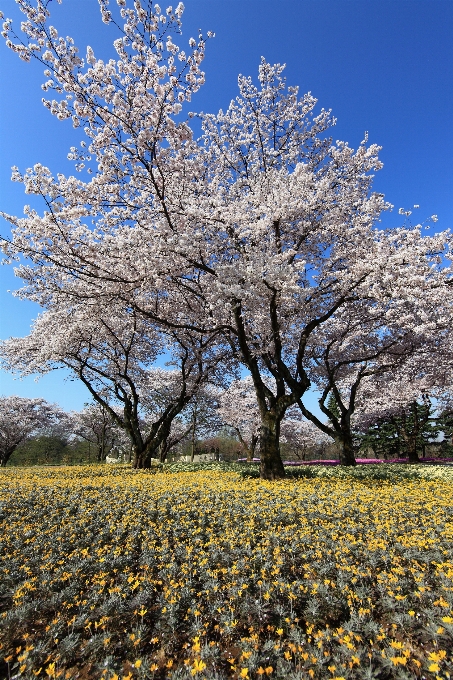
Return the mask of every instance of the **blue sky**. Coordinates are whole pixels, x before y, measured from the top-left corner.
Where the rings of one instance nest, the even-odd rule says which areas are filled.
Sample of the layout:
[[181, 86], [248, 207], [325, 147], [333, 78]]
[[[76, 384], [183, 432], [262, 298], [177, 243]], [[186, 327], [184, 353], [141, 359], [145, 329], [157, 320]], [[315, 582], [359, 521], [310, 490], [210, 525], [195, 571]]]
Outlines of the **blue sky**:
[[[421, 221], [433, 214], [439, 215], [438, 230], [452, 227], [453, 174], [450, 167], [453, 154], [453, 2], [449, 0], [233, 0], [186, 0], [181, 41], [186, 41], [200, 29], [215, 31], [216, 37], [209, 43], [205, 62], [206, 84], [192, 102], [192, 109], [214, 112], [227, 106], [237, 92], [237, 74], [256, 75], [261, 55], [271, 62], [287, 63], [287, 83], [300, 86], [301, 92], [311, 91], [318, 100], [318, 107], [331, 108], [338, 121], [332, 135], [356, 148], [368, 130], [370, 142], [381, 144], [384, 169], [377, 174], [374, 187], [396, 206], [394, 212], [386, 217], [387, 226], [399, 224], [398, 207], [421, 206], [415, 217]], [[11, 165], [24, 169], [38, 162], [49, 166], [53, 172], [74, 172], [66, 157], [69, 146], [83, 138], [69, 124], [57, 121], [41, 104], [42, 67], [37, 63], [26, 64], [0, 43], [0, 211], [21, 216], [24, 204], [32, 202], [21, 185], [10, 182]], [[52, 21], [62, 34], [72, 36], [83, 54], [88, 43], [102, 59], [112, 56], [113, 29], [100, 23], [97, 0], [64, 0], [61, 6], [52, 1]], [[0, 372], [0, 394], [19, 394], [23, 396], [42, 396], [69, 409], [80, 409], [89, 396], [85, 388], [76, 381], [65, 381], [62, 370], [34, 382], [32, 378], [20, 381]], [[31, 303], [18, 300], [8, 293], [21, 285], [10, 266], [0, 267], [0, 338], [26, 334], [39, 309]], [[13, 0], [4, 0], [2, 10], [19, 28], [20, 16]], [[7, 235], [10, 227], [0, 219], [0, 234]]]

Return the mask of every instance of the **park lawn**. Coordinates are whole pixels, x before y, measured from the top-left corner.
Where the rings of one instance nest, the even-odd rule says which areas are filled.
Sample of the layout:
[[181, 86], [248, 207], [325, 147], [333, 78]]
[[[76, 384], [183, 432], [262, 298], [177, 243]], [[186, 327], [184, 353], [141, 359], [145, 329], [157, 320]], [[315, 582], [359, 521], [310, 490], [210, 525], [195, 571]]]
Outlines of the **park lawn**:
[[368, 466], [360, 471], [329, 470], [316, 476], [272, 483], [245, 477], [227, 469], [146, 472], [120, 467], [7, 468], [0, 471], [1, 505], [0, 676], [14, 678], [213, 678], [453, 678], [453, 470], [440, 467], [411, 469], [412, 479], [403, 479], [403, 466], [393, 466], [381, 479]]

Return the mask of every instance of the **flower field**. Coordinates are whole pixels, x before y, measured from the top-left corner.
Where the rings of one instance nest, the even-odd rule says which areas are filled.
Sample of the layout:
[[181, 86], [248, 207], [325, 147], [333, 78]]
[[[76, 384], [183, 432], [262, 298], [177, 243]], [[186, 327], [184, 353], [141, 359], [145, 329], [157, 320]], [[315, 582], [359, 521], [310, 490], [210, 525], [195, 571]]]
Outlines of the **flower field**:
[[11, 468], [0, 471], [1, 503], [0, 678], [64, 678], [132, 680], [142, 678], [380, 678], [453, 678], [453, 470], [439, 467], [425, 468], [419, 478], [401, 479], [395, 464], [385, 480], [366, 476], [366, 470], [346, 472], [328, 468], [325, 475], [269, 483], [219, 469], [188, 472], [142, 472], [124, 468], [86, 467], [21, 469]]

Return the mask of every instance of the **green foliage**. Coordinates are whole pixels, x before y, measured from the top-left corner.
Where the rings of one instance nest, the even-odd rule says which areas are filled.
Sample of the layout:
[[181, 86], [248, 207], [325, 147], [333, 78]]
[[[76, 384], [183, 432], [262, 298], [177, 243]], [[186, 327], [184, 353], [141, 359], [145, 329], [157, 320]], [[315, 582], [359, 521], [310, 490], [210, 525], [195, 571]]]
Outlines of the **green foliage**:
[[436, 440], [440, 434], [449, 435], [449, 422], [447, 417], [437, 414], [433, 405], [429, 402], [422, 403], [414, 402], [403, 413], [384, 419], [379, 419], [364, 432], [359, 434], [360, 446], [362, 450], [371, 449], [377, 458], [407, 457], [408, 453], [404, 435], [415, 436], [418, 451], [423, 454], [427, 445]]
[[340, 409], [333, 393], [331, 393], [328, 398], [326, 406], [333, 415], [335, 418], [340, 419], [341, 416]]
[[95, 461], [95, 456], [94, 447], [87, 442], [79, 440], [70, 441], [59, 435], [54, 435], [50, 434], [31, 438], [26, 441], [18, 447], [12, 455], [8, 463], [9, 466], [61, 465], [73, 465], [86, 464]]

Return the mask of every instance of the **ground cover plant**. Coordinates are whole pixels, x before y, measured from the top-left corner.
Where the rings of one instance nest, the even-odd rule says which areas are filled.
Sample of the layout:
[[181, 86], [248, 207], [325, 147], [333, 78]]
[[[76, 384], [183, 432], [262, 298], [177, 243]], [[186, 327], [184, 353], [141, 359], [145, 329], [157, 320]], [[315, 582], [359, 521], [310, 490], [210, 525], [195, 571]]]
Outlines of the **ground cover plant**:
[[449, 678], [452, 672], [453, 600], [452, 521], [453, 473], [449, 467], [410, 466], [412, 478], [401, 479], [398, 466], [368, 466], [351, 470], [317, 467], [312, 478], [290, 479], [276, 483], [241, 477], [233, 468], [217, 463], [210, 470], [178, 471], [157, 466], [154, 473], [122, 467], [10, 468], [1, 471], [1, 644], [2, 678], [143, 678]]

